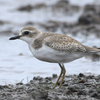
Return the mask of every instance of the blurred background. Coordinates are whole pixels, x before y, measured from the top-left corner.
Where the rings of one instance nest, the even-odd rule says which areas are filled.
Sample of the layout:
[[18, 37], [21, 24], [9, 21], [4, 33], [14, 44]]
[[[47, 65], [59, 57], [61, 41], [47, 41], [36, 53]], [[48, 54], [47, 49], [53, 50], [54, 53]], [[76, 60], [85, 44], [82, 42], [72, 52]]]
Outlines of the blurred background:
[[[37, 28], [42, 31], [47, 31], [59, 33], [64, 34], [66, 34], [76, 39], [85, 45], [93, 47], [93, 46], [100, 47], [100, 0], [49, 0], [0, 0], [0, 84], [7, 84], [20, 82], [22, 79], [25, 84], [27, 82], [35, 76], [39, 76], [43, 77], [52, 76], [53, 73], [58, 74], [60, 73], [60, 69], [58, 65], [59, 64], [54, 64], [40, 61], [33, 57], [30, 51], [29, 50], [28, 45], [24, 42], [20, 40], [13, 41], [9, 41], [9, 38], [18, 34], [21, 29], [25, 26], [32, 26]], [[97, 75], [100, 74], [100, 61], [98, 62], [94, 62], [90, 60], [83, 58], [82, 58], [69, 63], [65, 64], [66, 69], [66, 73], [67, 75], [72, 74], [76, 74], [80, 73], [91, 74]]]

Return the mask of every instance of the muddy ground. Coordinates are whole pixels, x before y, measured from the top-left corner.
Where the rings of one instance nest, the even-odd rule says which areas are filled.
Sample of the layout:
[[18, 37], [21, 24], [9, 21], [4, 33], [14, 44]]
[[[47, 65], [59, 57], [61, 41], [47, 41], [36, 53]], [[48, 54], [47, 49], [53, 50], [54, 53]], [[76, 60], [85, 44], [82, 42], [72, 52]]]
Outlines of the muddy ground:
[[54, 89], [53, 90], [53, 86], [55, 82], [57, 79], [57, 75], [55, 74], [52, 75], [52, 77], [49, 77], [43, 78], [39, 76], [35, 77], [26, 84], [23, 84], [23, 82], [18, 83], [14, 85], [11, 84], [7, 85], [0, 85], [0, 100], [100, 100], [100, 75], [96, 76], [92, 75], [85, 75], [81, 73], [78, 75], [70, 75], [68, 76], [66, 75], [61, 88], [59, 90], [59, 83], [61, 82], [58, 83], [56, 88]]

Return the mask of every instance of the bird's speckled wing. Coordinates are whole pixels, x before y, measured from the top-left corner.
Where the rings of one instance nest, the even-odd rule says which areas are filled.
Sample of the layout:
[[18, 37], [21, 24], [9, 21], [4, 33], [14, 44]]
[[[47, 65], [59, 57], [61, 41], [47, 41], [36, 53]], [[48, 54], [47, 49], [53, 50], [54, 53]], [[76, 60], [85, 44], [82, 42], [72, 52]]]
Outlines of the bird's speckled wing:
[[44, 39], [44, 44], [49, 47], [57, 51], [66, 52], [71, 52], [69, 53], [76, 52], [86, 52], [86, 50], [84, 46], [79, 42], [72, 38], [68, 36], [60, 34], [56, 34], [51, 36], [50, 36]]

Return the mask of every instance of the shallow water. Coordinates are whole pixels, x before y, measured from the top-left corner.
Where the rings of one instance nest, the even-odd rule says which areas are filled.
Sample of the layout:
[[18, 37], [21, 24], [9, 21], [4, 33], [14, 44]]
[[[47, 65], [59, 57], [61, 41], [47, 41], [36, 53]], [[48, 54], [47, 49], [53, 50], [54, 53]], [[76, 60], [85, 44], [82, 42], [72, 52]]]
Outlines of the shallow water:
[[[8, 36], [2, 35], [0, 35], [1, 39], [0, 37], [0, 84], [7, 84], [19, 82], [23, 80], [24, 83], [28, 82], [31, 79], [35, 76], [40, 76], [45, 77], [50, 76], [54, 73], [58, 74], [60, 73], [60, 69], [58, 65], [59, 64], [54, 64], [40, 61], [33, 57], [30, 51], [29, 50], [28, 45], [24, 42], [20, 40], [13, 41], [9, 41], [9, 38], [13, 35], [6, 35]], [[22, 24], [28, 21], [36, 21], [36, 22], [40, 21], [44, 21], [52, 19], [55, 20], [55, 19], [60, 20], [66, 21], [66, 20], [70, 22], [73, 21], [77, 21], [78, 17], [80, 14], [80, 12], [70, 17], [71, 16], [64, 16], [62, 20], [62, 16], [58, 17], [57, 16], [53, 16], [51, 12], [48, 13], [46, 17], [45, 15], [44, 17], [45, 11], [40, 11], [39, 15], [37, 11], [33, 11], [32, 13], [24, 12], [17, 12], [19, 11], [14, 12], [12, 11], [21, 5], [23, 4], [23, 5], [27, 4], [27, 0], [25, 0], [25, 2], [24, 3], [19, 0], [8, 0], [5, 2], [4, 0], [0, 0], [0, 5], [3, 10], [0, 10], [0, 20], [8, 21], [12, 23], [15, 23], [14, 26], [10, 25], [6, 25], [0, 26], [1, 28], [1, 30], [6, 30], [4, 29], [14, 27], [14, 30], [19, 30], [20, 24]], [[100, 62], [91, 62], [91, 61], [84, 58], [80, 58], [82, 59], [79, 59], [70, 63], [65, 64], [66, 70], [66, 74], [72, 74], [85, 73], [100, 74]], [[100, 41], [99, 39], [92, 35], [88, 37], [87, 38], [80, 34], [81, 35], [74, 36], [70, 36], [76, 39], [82, 43], [88, 46], [98, 46], [99, 48]], [[48, 5], [56, 2], [58, 0], [50, 0], [48, 1], [52, 1], [48, 3], [47, 0], [41, 0], [41, 2], [43, 2], [47, 3]], [[40, 2], [40, 0], [36, 0], [34, 3], [34, 4]], [[74, 3], [74, 1], [75, 0], [71, 0], [71, 3]], [[88, 3], [93, 3], [94, 1], [95, 0], [90, 0], [93, 1]], [[76, 0], [76, 2], [75, 3], [78, 4], [78, 0]], [[38, 18], [38, 16], [42, 16], [41, 18]], [[84, 0], [86, 4], [86, 2], [88, 0]], [[30, 2], [32, 1], [30, 0], [29, 0]], [[5, 7], [6, 5], [6, 9]], [[34, 14], [34, 18], [33, 16]], [[19, 27], [18, 25], [19, 23]], [[94, 40], [96, 41], [93, 41]]]

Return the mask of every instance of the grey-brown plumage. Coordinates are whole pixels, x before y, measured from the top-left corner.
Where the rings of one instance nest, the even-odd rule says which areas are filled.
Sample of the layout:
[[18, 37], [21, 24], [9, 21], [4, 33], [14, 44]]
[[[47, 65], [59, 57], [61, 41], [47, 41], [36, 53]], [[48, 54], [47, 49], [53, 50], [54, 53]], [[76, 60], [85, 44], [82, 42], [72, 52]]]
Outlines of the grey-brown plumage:
[[40, 49], [44, 43], [44, 41], [46, 38], [51, 36], [55, 34], [53, 33], [51, 33], [41, 32], [39, 37], [34, 40], [33, 45], [32, 45], [34, 49]]
[[40, 31], [36, 28], [32, 27], [25, 27], [19, 32], [22, 32], [26, 30], [39, 32]]
[[99, 54], [100, 50], [100, 49], [89, 47], [82, 44], [76, 40], [66, 35], [62, 34], [58, 34], [50, 32], [41, 32], [37, 29], [33, 27], [24, 27], [20, 32], [19, 36], [14, 37], [10, 38], [10, 40], [19, 39], [23, 40], [29, 44], [29, 46], [30, 50], [35, 57], [40, 60], [53, 63], [58, 63], [61, 69], [61, 72], [57, 80], [55, 86], [54, 84], [54, 88], [57, 84], [61, 76], [62, 76], [62, 79], [60, 83], [59, 88], [61, 87], [66, 71], [63, 63], [70, 62], [74, 60], [78, 59], [84, 56], [91, 55], [95, 55]]
[[48, 37], [45, 39], [44, 40], [45, 45], [49, 46], [49, 47], [54, 49], [55, 50], [62, 52], [70, 52], [68, 53], [75, 52], [84, 52], [87, 50], [83, 47], [85, 46], [80, 45], [82, 44], [68, 36], [59, 34], [55, 34], [55, 36], [53, 33], [53, 36]]
[[38, 49], [42, 47], [43, 44], [57, 51], [62, 52], [70, 52], [68, 53], [77, 52], [92, 53], [100, 52], [100, 49], [90, 47], [82, 45], [81, 43], [74, 39], [70, 37], [63, 34], [57, 34], [49, 32], [43, 32], [39, 37], [34, 40], [33, 47], [34, 49]]

